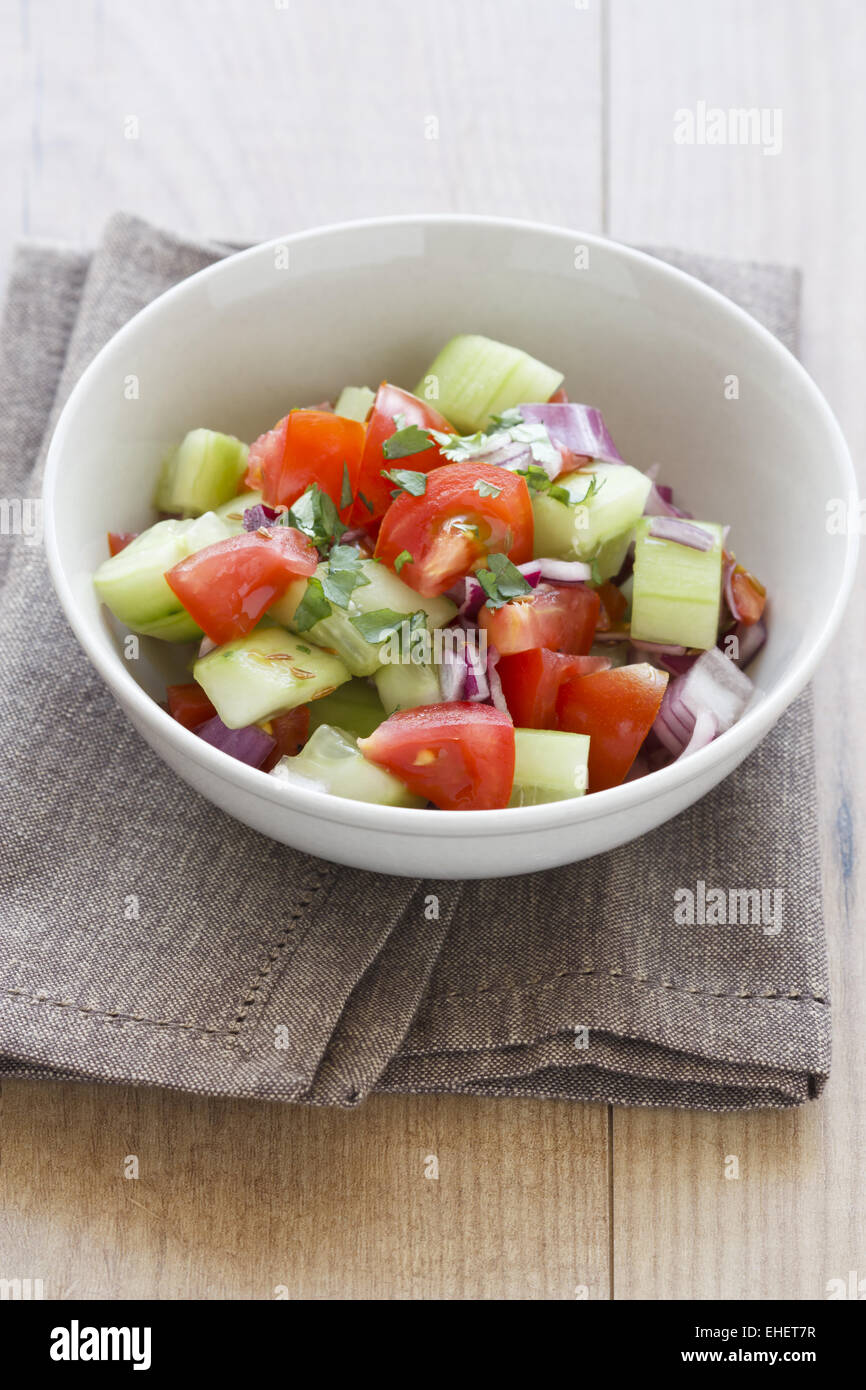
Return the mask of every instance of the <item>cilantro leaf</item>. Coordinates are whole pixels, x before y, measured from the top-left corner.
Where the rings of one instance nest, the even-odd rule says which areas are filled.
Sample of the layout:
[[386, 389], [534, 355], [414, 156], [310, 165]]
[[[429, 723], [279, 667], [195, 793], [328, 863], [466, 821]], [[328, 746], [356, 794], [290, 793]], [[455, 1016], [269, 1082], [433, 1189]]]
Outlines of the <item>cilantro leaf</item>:
[[353, 500], [353, 496], [347, 461], [344, 460], [343, 469], [343, 477], [340, 504], [341, 510], [351, 505]]
[[403, 567], [407, 563], [414, 563], [413, 557], [409, 551], [404, 549], [396, 558], [393, 563], [395, 573], [399, 575]]
[[326, 572], [322, 576], [320, 581], [326, 598], [339, 607], [346, 609], [354, 589], [367, 585], [371, 582], [362, 569], [362, 555], [356, 547], [348, 545], [336, 545], [331, 551]]
[[501, 495], [502, 489], [490, 483], [483, 479], [479, 478], [473, 484], [473, 490], [477, 491], [481, 497], [491, 497], [495, 498]]
[[393, 634], [400, 634], [402, 645], [403, 629], [405, 623], [410, 639], [413, 633], [426, 626], [427, 616], [423, 609], [410, 614], [387, 609], [382, 609], [350, 617], [352, 624], [367, 642], [377, 645], [386, 640]]
[[325, 596], [322, 582], [317, 578], [312, 576], [309, 580], [301, 602], [296, 610], [292, 619], [292, 627], [296, 632], [301, 633], [307, 631], [322, 619], [329, 617], [332, 613], [332, 607]]
[[359, 488], [358, 496], [364, 505], [371, 514], [375, 511], [374, 504], [370, 502]]
[[387, 439], [383, 445], [383, 455], [390, 460], [402, 458], [429, 450], [431, 446], [431, 441], [427, 433], [415, 424], [402, 428], [398, 428], [397, 432]]
[[477, 431], [474, 435], [462, 436], [442, 431], [430, 430], [429, 435], [440, 447], [441, 452], [448, 462], [465, 462], [477, 456], [490, 446], [487, 435], [482, 431]]
[[487, 606], [494, 609], [501, 607], [511, 599], [532, 593], [532, 587], [520, 572], [504, 554], [494, 553], [488, 557], [489, 569], [477, 571], [475, 576], [487, 595]]
[[518, 408], [513, 407], [498, 415], [491, 415], [491, 423], [495, 429], [511, 429], [518, 425], [523, 424], [524, 420]]
[[562, 486], [552, 483], [545, 469], [537, 464], [530, 464], [527, 468], [515, 470], [519, 475], [524, 477], [531, 492], [545, 493], [553, 499], [566, 504], [571, 504], [571, 498], [569, 492]]
[[340, 520], [336, 505], [328, 494], [321, 491], [316, 483], [312, 483], [303, 494], [292, 506], [287, 515], [287, 524], [294, 527], [310, 538], [322, 554], [326, 553], [332, 544], [338, 541], [348, 527]]
[[424, 495], [427, 485], [427, 473], [403, 469], [392, 469], [390, 470], [381, 470], [382, 476], [396, 484], [398, 493], [402, 490], [416, 497]]

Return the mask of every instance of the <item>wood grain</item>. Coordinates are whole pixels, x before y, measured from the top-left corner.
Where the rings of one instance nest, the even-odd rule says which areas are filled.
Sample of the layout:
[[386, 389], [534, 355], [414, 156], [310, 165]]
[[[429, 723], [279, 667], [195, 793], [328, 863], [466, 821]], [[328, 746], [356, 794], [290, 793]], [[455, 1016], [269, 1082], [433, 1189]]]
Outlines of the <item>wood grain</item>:
[[[647, 6], [636, 0], [612, 0], [610, 15], [610, 233], [619, 239], [676, 245], [722, 255], [799, 264], [804, 270], [802, 357], [835, 408], [856, 460], [863, 460], [866, 435], [862, 406], [866, 353], [862, 324], [866, 277], [862, 230], [866, 205], [861, 169], [866, 145], [866, 97], [859, 75], [866, 46], [866, 10], [846, 0], [815, 7], [809, 0], [752, 0], [696, 5], [680, 0]], [[833, 1075], [822, 1102], [792, 1113], [720, 1117], [618, 1110], [614, 1120], [615, 1291], [621, 1298], [825, 1298], [827, 1280], [866, 1270], [866, 1204], [862, 1180], [866, 1155], [863, 1024], [866, 978], [863, 837], [866, 749], [858, 716], [866, 667], [859, 627], [865, 598], [862, 571], [844, 635], [837, 639], [816, 681], [819, 809], [835, 1023]], [[673, 112], [704, 101], [710, 106], [782, 109], [782, 152], [766, 157], [759, 148], [678, 146], [673, 139]], [[738, 1156], [740, 1178], [724, 1178], [725, 1155]], [[817, 474], [816, 505], [824, 505]]]

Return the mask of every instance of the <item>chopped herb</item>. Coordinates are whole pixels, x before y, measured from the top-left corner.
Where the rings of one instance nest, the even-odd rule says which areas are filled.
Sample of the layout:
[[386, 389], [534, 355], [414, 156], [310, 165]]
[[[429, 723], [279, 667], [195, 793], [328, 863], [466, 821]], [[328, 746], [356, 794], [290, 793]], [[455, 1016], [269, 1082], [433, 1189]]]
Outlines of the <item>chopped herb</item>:
[[385, 441], [383, 445], [383, 455], [390, 460], [403, 458], [429, 450], [431, 446], [431, 441], [427, 433], [415, 424], [402, 428], [398, 428], [397, 432]]
[[494, 553], [488, 557], [489, 569], [477, 571], [475, 576], [487, 595], [487, 606], [493, 609], [499, 608], [511, 599], [532, 593], [532, 587], [520, 572], [504, 554]]
[[372, 515], [375, 509], [373, 503], [370, 502], [360, 489], [359, 490], [357, 496], [359, 497], [363, 504]]
[[590, 584], [593, 586], [600, 586], [603, 582], [596, 557], [590, 561], [591, 575]]
[[325, 554], [334, 543], [338, 541], [348, 527], [339, 518], [337, 507], [329, 495], [321, 491], [316, 483], [312, 483], [295, 502], [287, 514], [287, 524], [295, 527], [312, 540], [321, 553]]
[[552, 442], [546, 427], [541, 422], [531, 422], [513, 426], [509, 431], [512, 442], [529, 444], [532, 457], [536, 462], [561, 466], [562, 456], [559, 450]]
[[312, 654], [312, 649], [307, 646], [302, 644], [298, 644], [298, 650], [306, 654]]
[[504, 411], [501, 415], [491, 415], [491, 423], [495, 429], [512, 429], [516, 426], [524, 423], [524, 420], [518, 408], [514, 407]]
[[399, 613], [390, 609], [383, 609], [351, 617], [350, 621], [367, 642], [378, 645], [394, 634], [403, 635], [403, 625], [407, 625], [410, 640], [413, 633], [426, 626], [427, 615], [422, 609], [411, 614]]
[[477, 491], [481, 497], [491, 497], [495, 498], [501, 495], [502, 489], [480, 478], [473, 483], [473, 489]]
[[439, 446], [444, 457], [450, 462], [464, 462], [476, 457], [485, 450], [490, 451], [490, 441], [484, 431], [478, 431], [472, 435], [463, 437], [446, 432], [430, 430], [429, 435]]
[[300, 633], [308, 630], [321, 620], [331, 616], [332, 608], [325, 595], [322, 583], [318, 578], [314, 577], [309, 580], [303, 597], [292, 618], [292, 625], [295, 631]]
[[362, 569], [362, 555], [356, 547], [349, 545], [335, 545], [331, 551], [326, 572], [320, 577], [324, 594], [330, 602], [342, 608], [348, 608], [350, 598], [355, 588], [367, 585], [371, 582]]
[[341, 510], [351, 506], [353, 499], [353, 495], [347, 462], [344, 459], [343, 472], [343, 478], [340, 504]]
[[407, 563], [414, 563], [412, 554], [405, 549], [394, 559], [394, 567], [395, 573], [399, 575], [403, 567]]
[[592, 475], [589, 486], [583, 497], [579, 499], [579, 505], [582, 505], [598, 494], [605, 484], [605, 479], [599, 480], [596, 475]]
[[531, 492], [544, 493], [553, 499], [568, 504], [572, 503], [570, 495], [564, 487], [552, 483], [545, 469], [536, 464], [531, 464], [525, 469], [515, 470], [519, 475], [524, 477]]
[[381, 470], [382, 476], [396, 485], [396, 491], [392, 493], [392, 497], [399, 495], [400, 491], [404, 491], [409, 494], [416, 497], [424, 495], [427, 485], [427, 473], [404, 469], [392, 469], [390, 470]]

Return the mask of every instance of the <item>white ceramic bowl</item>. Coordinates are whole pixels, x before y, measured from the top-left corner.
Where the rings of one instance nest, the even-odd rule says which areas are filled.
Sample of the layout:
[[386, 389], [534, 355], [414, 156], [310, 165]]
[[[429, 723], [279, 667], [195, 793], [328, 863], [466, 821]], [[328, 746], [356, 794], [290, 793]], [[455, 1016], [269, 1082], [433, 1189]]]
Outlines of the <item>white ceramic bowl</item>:
[[[50, 447], [44, 490], [47, 552], [57, 593], [84, 649], [146, 740], [196, 791], [271, 838], [338, 862], [404, 875], [461, 878], [509, 875], [559, 865], [611, 849], [653, 828], [697, 800], [741, 762], [806, 684], [840, 619], [853, 578], [858, 538], [827, 531], [824, 499], [852, 497], [856, 483], [845, 443], [826, 401], [798, 362], [750, 316], [695, 280], [637, 251], [581, 233], [498, 219], [434, 216], [386, 219], [318, 229], [254, 248], [197, 274], [140, 312], [96, 357], [69, 398]], [[768, 646], [751, 669], [760, 694], [740, 722], [703, 751], [647, 778], [578, 800], [512, 810], [463, 813], [377, 807], [293, 788], [228, 758], [185, 730], [159, 707], [167, 677], [183, 678], [176, 649], [145, 639], [138, 662], [125, 661], [117, 629], [95, 599], [90, 576], [104, 556], [106, 530], [139, 530], [153, 518], [151, 499], [159, 457], [189, 428], [203, 424], [251, 440], [293, 405], [335, 396], [344, 384], [391, 380], [411, 388], [443, 342], [464, 330], [511, 342], [563, 370], [571, 397], [600, 407], [624, 458], [643, 469], [654, 463], [695, 516], [732, 523], [732, 546], [767, 584], [771, 597]], [[724, 383], [733, 374], [739, 379], [739, 399], [728, 400]], [[576, 269], [575, 247], [588, 248], [588, 267]], [[139, 399], [129, 401], [123, 383], [138, 378]]]

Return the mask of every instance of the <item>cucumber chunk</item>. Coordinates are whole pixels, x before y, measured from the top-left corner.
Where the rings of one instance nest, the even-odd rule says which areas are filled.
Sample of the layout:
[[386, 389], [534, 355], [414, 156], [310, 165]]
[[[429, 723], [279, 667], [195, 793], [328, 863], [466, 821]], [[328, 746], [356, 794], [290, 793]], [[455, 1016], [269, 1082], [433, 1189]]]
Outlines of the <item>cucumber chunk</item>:
[[175, 642], [191, 640], [201, 635], [201, 629], [186, 612], [164, 578], [166, 572], [186, 557], [230, 534], [226, 524], [211, 511], [193, 520], [167, 520], [157, 523], [142, 533], [119, 553], [103, 562], [94, 574], [94, 585], [100, 598], [120, 620], [135, 631]]
[[374, 675], [374, 681], [386, 715], [390, 715], [400, 709], [409, 709], [441, 702], [442, 698], [438, 676], [434, 665], [409, 662], [383, 664]]
[[155, 497], [155, 507], [165, 512], [196, 516], [220, 506], [236, 494], [246, 469], [248, 446], [233, 436], [202, 428], [190, 431], [178, 447], [169, 453], [163, 463]]
[[574, 798], [584, 794], [587, 786], [587, 764], [590, 740], [587, 735], [547, 730], [515, 729], [516, 764], [510, 806], [523, 806]]
[[297, 756], [281, 758], [270, 775], [297, 785], [313, 786], [341, 797], [381, 805], [419, 807], [425, 804], [391, 773], [366, 760], [358, 748], [355, 738], [347, 731], [328, 725], [320, 725], [313, 734], [301, 752]]
[[[448, 599], [441, 596], [426, 598], [416, 593], [388, 568], [374, 560], [364, 560], [360, 570], [369, 583], [357, 586], [352, 592], [347, 610], [332, 602], [330, 616], [322, 619], [303, 634], [317, 645], [334, 649], [354, 676], [370, 676], [380, 667], [382, 650], [386, 643], [369, 643], [351, 622], [351, 617], [383, 610], [409, 615], [421, 609], [425, 612], [429, 629], [445, 626], [456, 614], [456, 606]], [[282, 598], [269, 609], [269, 615], [294, 630], [294, 617], [307, 589], [307, 580], [293, 582]], [[315, 577], [320, 580], [328, 574], [327, 563], [318, 567]]]
[[358, 678], [347, 681], [332, 693], [314, 701], [310, 706], [310, 726], [311, 732], [324, 724], [333, 725], [349, 732], [356, 737], [368, 737], [386, 719], [386, 712], [375, 688], [366, 681]]
[[248, 635], [217, 648], [194, 663], [193, 675], [213, 704], [224, 723], [230, 728], [239, 728], [269, 719], [332, 691], [349, 679], [349, 674], [340, 660], [279, 627], [256, 628]]
[[451, 340], [440, 352], [414, 391], [417, 396], [432, 403], [461, 432], [470, 433], [483, 428], [491, 415], [528, 401], [546, 402], [562, 383], [563, 375], [520, 350], [479, 335], [459, 335]]
[[651, 486], [650, 478], [629, 465], [595, 462], [585, 468], [557, 479], [557, 486], [565, 488], [571, 499], [570, 504], [557, 500], [545, 492], [535, 493], [532, 502], [535, 527], [534, 555], [562, 559], [587, 561], [596, 560], [602, 580], [613, 577], [620, 569], [635, 526], [642, 514]]
[[229, 501], [214, 509], [216, 514], [226, 524], [230, 534], [239, 534], [244, 530], [243, 521], [244, 511], [261, 503], [263, 499], [261, 493], [257, 491], [249, 491], [232, 497]]
[[361, 423], [365, 422], [367, 415], [375, 400], [375, 393], [367, 387], [359, 387], [347, 386], [342, 391], [335, 407], [335, 414]]
[[636, 537], [631, 633], [636, 639], [703, 649], [715, 646], [717, 638], [721, 597], [723, 549], [723, 528], [713, 523], [691, 521], [713, 537], [713, 548], [703, 551], [649, 535], [652, 518], [646, 517], [637, 524]]

